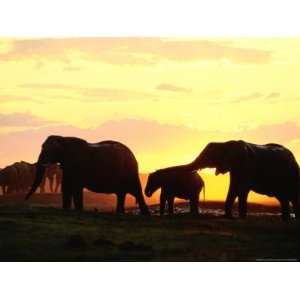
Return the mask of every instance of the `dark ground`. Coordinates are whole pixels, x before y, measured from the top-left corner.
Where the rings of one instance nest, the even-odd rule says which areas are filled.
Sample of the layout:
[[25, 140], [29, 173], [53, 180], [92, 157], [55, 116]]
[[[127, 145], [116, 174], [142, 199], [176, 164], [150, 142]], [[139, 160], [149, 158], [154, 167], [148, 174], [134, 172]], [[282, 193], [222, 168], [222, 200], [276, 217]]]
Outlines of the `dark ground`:
[[223, 211], [223, 203], [213, 202], [206, 202], [204, 214], [198, 217], [189, 215], [185, 204], [177, 205], [177, 213], [173, 216], [158, 217], [156, 205], [150, 209], [156, 214], [148, 218], [136, 214], [136, 209], [129, 209], [126, 215], [120, 216], [108, 212], [100, 213], [98, 208], [94, 209], [93, 201], [86, 201], [89, 210], [79, 213], [73, 210], [65, 213], [60, 207], [61, 203], [58, 195], [35, 195], [30, 205], [24, 203], [21, 196], [7, 197], [0, 196], [0, 261], [245, 261], [268, 260], [296, 260], [300, 258], [300, 240], [299, 236], [300, 224], [294, 220], [289, 224], [281, 223], [278, 207], [274, 207], [250, 204], [249, 209], [250, 214], [246, 220], [227, 220], [220, 215]]

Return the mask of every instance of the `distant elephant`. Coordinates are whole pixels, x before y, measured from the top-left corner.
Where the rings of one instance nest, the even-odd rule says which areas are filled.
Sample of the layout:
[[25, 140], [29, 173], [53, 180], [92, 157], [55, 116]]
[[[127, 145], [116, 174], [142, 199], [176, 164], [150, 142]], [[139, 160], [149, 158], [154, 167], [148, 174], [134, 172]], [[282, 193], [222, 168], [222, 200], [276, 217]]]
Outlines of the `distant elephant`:
[[168, 208], [169, 214], [173, 214], [174, 206], [174, 198], [177, 197], [186, 200], [190, 200], [190, 205], [191, 213], [195, 214], [199, 213], [199, 196], [203, 187], [205, 191], [205, 186], [204, 182], [200, 176], [196, 171], [191, 172], [189, 171], [184, 171], [180, 172], [176, 171], [166, 171], [166, 169], [162, 169], [150, 174], [149, 174], [147, 182], [145, 189], [145, 193], [147, 197], [151, 197], [154, 192], [160, 188], [161, 188], [160, 201], [160, 214], [164, 215], [165, 205], [168, 201]]
[[299, 194], [299, 167], [292, 152], [281, 145], [273, 144], [257, 145], [240, 140], [217, 143], [209, 143], [194, 161], [189, 164], [175, 167], [167, 168], [171, 170], [191, 170], [189, 171], [207, 168], [216, 168], [215, 175], [221, 174], [230, 173], [230, 184], [225, 204], [225, 217], [232, 218], [232, 206], [237, 196], [239, 200], [239, 214], [241, 218], [246, 217], [247, 211], [247, 198], [250, 190], [262, 194], [277, 198], [281, 203], [282, 219], [287, 222], [290, 218], [289, 205], [291, 201], [297, 219], [300, 219]]
[[26, 162], [22, 161], [21, 162], [17, 162], [12, 165], [17, 169], [17, 174], [19, 189], [20, 192], [28, 192], [28, 191], [32, 184], [33, 180], [31, 172], [30, 166], [31, 165]]
[[61, 189], [62, 177], [62, 170], [60, 166], [57, 166], [55, 177], [55, 187], [54, 192], [57, 193], [59, 192], [59, 189]]
[[2, 187], [3, 194], [8, 194], [19, 191], [18, 174], [16, 167], [13, 165], [9, 165], [0, 171], [0, 184]]
[[149, 214], [148, 208], [144, 200], [138, 170], [138, 164], [134, 155], [129, 148], [119, 142], [111, 141], [107, 141], [91, 144], [82, 139], [73, 137], [49, 136], [43, 144], [37, 163], [37, 173], [33, 184], [26, 198], [27, 200], [31, 196], [39, 185], [44, 175], [46, 167], [50, 164], [55, 163], [59, 163], [63, 171], [62, 186], [63, 208], [70, 209], [72, 197], [76, 209], [83, 210], [83, 189], [86, 188], [94, 192], [103, 193], [115, 193], [117, 196], [117, 213], [124, 213], [125, 195], [129, 193], [135, 196], [140, 208], [142, 214]]
[[3, 169], [1, 168], [0, 167], [0, 186], [2, 190], [2, 193], [4, 196], [5, 192], [5, 185], [6, 184], [2, 183], [2, 179], [1, 178], [3, 175], [1, 175], [1, 173]]
[[[0, 180], [0, 186], [2, 190], [2, 194], [4, 194], [4, 189], [2, 184]], [[1, 171], [4, 169], [0, 168], [0, 179], [1, 177]]]
[[[50, 164], [46, 169], [42, 180], [39, 186], [40, 190], [40, 193], [45, 193], [46, 179], [50, 180], [49, 181], [49, 187], [51, 192], [58, 192], [59, 186], [61, 185], [62, 177], [62, 171], [60, 167], [56, 164]], [[21, 163], [26, 164], [29, 171], [29, 180], [28, 189], [31, 187], [33, 182], [35, 178], [36, 173], [37, 163], [33, 163], [33, 164], [27, 162], [21, 161]], [[54, 180], [55, 182], [55, 189], [54, 186]]]
[[[25, 190], [27, 194], [28, 191], [31, 187], [34, 181], [36, 172], [36, 168], [37, 164], [35, 163], [31, 163], [24, 161], [19, 162], [21, 163], [17, 163], [19, 167], [19, 177], [22, 184], [24, 186], [23, 191]], [[46, 180], [45, 176], [44, 176], [39, 186], [40, 190], [40, 193], [44, 193], [45, 192], [45, 188]]]
[[[57, 193], [62, 181], [62, 171], [59, 165], [57, 164], [52, 164], [48, 166], [45, 173], [45, 177], [48, 178], [49, 182], [49, 187], [51, 192], [53, 192]], [[54, 186], [54, 179], [55, 181], [55, 189]]]

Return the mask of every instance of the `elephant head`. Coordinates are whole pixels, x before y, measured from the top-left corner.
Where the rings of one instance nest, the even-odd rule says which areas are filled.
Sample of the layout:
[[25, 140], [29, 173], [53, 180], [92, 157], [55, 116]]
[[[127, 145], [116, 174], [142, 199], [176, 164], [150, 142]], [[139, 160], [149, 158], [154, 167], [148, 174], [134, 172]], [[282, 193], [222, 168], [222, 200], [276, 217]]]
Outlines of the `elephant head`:
[[158, 189], [160, 188], [160, 184], [161, 184], [158, 177], [158, 172], [154, 172], [154, 173], [149, 174], [147, 182], [145, 189], [145, 193], [147, 197], [151, 197], [154, 192]]
[[62, 163], [64, 155], [64, 138], [60, 136], [49, 136], [43, 144], [38, 160], [36, 164], [36, 170], [35, 177], [34, 181], [30, 190], [26, 196], [26, 200], [30, 198], [30, 197], [36, 190], [41, 183], [43, 179], [45, 172], [47, 166], [54, 163]]
[[195, 170], [199, 169], [210, 168], [216, 168], [215, 174], [224, 174], [238, 168], [243, 166], [245, 161], [245, 153], [246, 155], [245, 143], [242, 141], [230, 141], [226, 142], [215, 142], [209, 143], [195, 160], [190, 164], [191, 168]]

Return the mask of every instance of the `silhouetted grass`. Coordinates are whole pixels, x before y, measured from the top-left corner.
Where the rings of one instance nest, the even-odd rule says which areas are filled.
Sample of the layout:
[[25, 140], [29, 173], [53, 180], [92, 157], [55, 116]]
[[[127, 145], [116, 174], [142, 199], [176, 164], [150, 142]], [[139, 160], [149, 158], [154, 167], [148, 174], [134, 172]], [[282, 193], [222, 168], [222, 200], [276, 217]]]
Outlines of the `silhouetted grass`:
[[295, 220], [290, 224], [282, 223], [279, 216], [250, 216], [245, 220], [229, 220], [209, 214], [197, 217], [185, 213], [172, 216], [156, 216], [147, 217], [131, 214], [120, 216], [109, 213], [101, 213], [94, 211], [77, 212], [73, 210], [66, 212], [59, 208], [34, 206], [28, 207], [19, 203], [8, 205], [2, 204], [0, 208], [0, 261], [7, 261], [229, 261], [252, 261], [258, 259], [297, 259], [300, 255], [299, 224]]

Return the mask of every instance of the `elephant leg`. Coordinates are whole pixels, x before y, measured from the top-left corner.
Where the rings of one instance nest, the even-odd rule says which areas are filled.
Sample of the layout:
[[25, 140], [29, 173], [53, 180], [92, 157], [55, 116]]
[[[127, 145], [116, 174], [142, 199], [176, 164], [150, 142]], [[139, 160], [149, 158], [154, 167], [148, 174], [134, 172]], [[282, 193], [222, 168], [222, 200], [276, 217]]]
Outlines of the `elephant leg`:
[[166, 198], [163, 192], [161, 192], [160, 199], [160, 215], [164, 215], [165, 206], [166, 204]]
[[232, 184], [230, 184], [230, 185], [227, 196], [225, 203], [225, 217], [228, 218], [232, 218], [232, 207], [237, 195], [236, 191]]
[[242, 191], [239, 195], [238, 200], [239, 200], [238, 204], [239, 216], [241, 218], [246, 218], [247, 214], [247, 199], [249, 191]]
[[124, 214], [125, 212], [125, 198], [126, 194], [124, 193], [118, 193], [117, 196], [117, 214]]
[[70, 209], [71, 207], [72, 195], [72, 191], [70, 183], [65, 180], [62, 184], [62, 195], [63, 205], [63, 209]]
[[300, 220], [300, 206], [298, 198], [295, 198], [292, 202], [294, 214], [295, 214], [295, 218], [298, 220]]
[[76, 189], [73, 193], [73, 198], [74, 206], [76, 210], [81, 210], [79, 211], [83, 210], [83, 188], [80, 188]]
[[49, 181], [49, 184], [50, 192], [53, 193], [53, 183], [54, 179], [51, 175], [51, 177], [48, 177]]
[[198, 197], [192, 197], [190, 200], [190, 210], [191, 214], [199, 215], [197, 214], [199, 214], [199, 201]]
[[290, 214], [289, 201], [286, 199], [280, 199], [281, 206], [282, 220], [285, 222], [289, 222], [290, 220]]
[[[57, 193], [58, 192], [58, 189], [60, 184], [58, 178], [56, 177], [55, 193]], [[56, 175], [57, 176], [57, 175]]]
[[168, 200], [168, 211], [169, 215], [173, 215], [174, 213], [174, 197], [169, 197]]
[[11, 194], [13, 191], [12, 187], [8, 185], [7, 190], [6, 194], [7, 192], [7, 194]]
[[45, 188], [46, 178], [44, 177], [40, 185], [40, 193], [45, 193]]
[[142, 215], [150, 215], [150, 213], [145, 201], [142, 190], [141, 185], [139, 179], [138, 179], [136, 191], [133, 194], [135, 197], [140, 209]]

